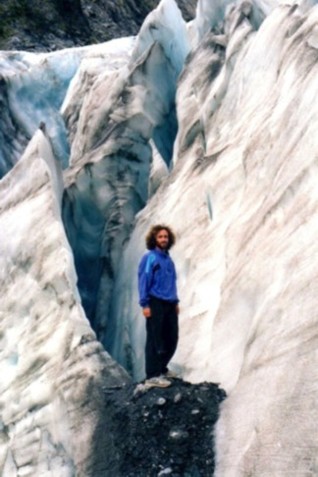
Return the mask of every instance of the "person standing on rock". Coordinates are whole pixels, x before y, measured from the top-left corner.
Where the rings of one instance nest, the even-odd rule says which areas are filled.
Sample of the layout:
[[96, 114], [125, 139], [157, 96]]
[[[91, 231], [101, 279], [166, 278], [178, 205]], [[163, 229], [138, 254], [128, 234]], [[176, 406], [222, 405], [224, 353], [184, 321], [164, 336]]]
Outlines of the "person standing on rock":
[[138, 273], [139, 303], [143, 310], [143, 314], [146, 319], [146, 330], [147, 334], [145, 355], [146, 373], [146, 384], [150, 386], [167, 387], [172, 383], [166, 378], [175, 377], [167, 367], [176, 349], [178, 341], [178, 326], [179, 302], [176, 283], [177, 278], [174, 264], [169, 254], [169, 250], [175, 244], [175, 236], [171, 229], [164, 225], [156, 225], [151, 228], [146, 237], [146, 246], [149, 251], [143, 256], [139, 265]]

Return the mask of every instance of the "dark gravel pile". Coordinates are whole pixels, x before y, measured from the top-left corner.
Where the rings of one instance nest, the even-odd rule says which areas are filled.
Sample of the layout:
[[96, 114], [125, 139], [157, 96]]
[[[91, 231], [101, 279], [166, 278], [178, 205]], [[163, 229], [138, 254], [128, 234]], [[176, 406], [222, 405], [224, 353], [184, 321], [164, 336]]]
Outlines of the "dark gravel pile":
[[191, 384], [175, 378], [169, 388], [153, 388], [145, 392], [134, 395], [135, 386], [129, 385], [119, 390], [105, 390], [105, 410], [108, 416], [108, 425], [113, 441], [117, 464], [116, 477], [155, 477], [168, 475], [172, 477], [213, 477], [214, 469], [213, 436], [213, 429], [218, 416], [220, 402], [225, 398], [225, 392], [216, 385], [211, 383]]

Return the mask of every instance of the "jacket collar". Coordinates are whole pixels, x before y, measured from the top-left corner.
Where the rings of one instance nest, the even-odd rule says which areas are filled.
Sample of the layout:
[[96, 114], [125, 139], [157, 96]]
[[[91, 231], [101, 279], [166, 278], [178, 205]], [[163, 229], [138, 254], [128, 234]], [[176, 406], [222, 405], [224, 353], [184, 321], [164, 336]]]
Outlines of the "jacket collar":
[[169, 256], [169, 252], [168, 251], [164, 251], [158, 248], [156, 248], [152, 250], [156, 251], [155, 252], [161, 256], [165, 256], [163, 257]]

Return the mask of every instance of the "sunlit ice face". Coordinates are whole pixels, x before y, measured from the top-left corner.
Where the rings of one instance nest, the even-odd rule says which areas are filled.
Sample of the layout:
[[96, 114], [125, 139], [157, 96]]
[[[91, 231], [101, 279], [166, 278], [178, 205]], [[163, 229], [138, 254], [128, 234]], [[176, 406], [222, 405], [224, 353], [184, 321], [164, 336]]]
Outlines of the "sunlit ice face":
[[167, 250], [169, 242], [169, 235], [168, 233], [164, 228], [157, 233], [155, 238], [156, 240], [156, 246], [161, 249], [163, 250]]

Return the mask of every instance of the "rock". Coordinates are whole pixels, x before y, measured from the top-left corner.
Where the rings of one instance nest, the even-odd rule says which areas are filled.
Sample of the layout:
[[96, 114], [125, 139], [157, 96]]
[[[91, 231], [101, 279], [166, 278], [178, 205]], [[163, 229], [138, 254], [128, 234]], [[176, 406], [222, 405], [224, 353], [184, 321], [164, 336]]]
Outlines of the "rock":
[[173, 471], [172, 471], [171, 467], [168, 467], [164, 469], [158, 473], [158, 477], [162, 477], [163, 476], [172, 474]]
[[157, 400], [157, 405], [160, 406], [160, 407], [165, 405], [167, 401], [166, 400], [165, 398], [161, 397]]
[[181, 393], [177, 393], [174, 397], [173, 399], [175, 403], [176, 403], [180, 402], [182, 398], [182, 394]]
[[84, 45], [91, 37], [90, 27], [87, 20], [82, 10], [80, 0], [67, 0], [61, 3], [57, 0], [48, 1], [48, 0], [30, 2], [28, 0], [17, 5], [14, 0], [10, 0], [1, 3], [0, 10], [2, 22], [0, 34], [0, 45], [1, 49], [7, 49], [11, 47], [11, 38], [18, 37], [23, 44], [23, 49], [36, 50], [51, 50], [60, 40], [62, 45], [65, 38], [72, 38], [75, 44]]
[[[71, 46], [80, 46], [95, 43], [100, 43], [115, 38], [137, 34], [140, 27], [147, 14], [158, 5], [159, 0], [149, 0], [142, 2], [135, 0], [123, 3], [109, 0], [67, 0], [63, 2], [56, 0], [39, 2], [38, 0], [31, 2], [27, 0], [17, 6], [15, 0], [7, 0], [0, 5], [1, 26], [0, 33], [0, 48], [5, 50], [18, 49], [33, 51], [50, 51]], [[194, 17], [197, 0], [177, 0], [186, 20], [187, 22]]]
[[189, 437], [189, 433], [186, 431], [179, 429], [174, 429], [169, 432], [169, 437], [172, 440], [178, 441], [186, 439]]

